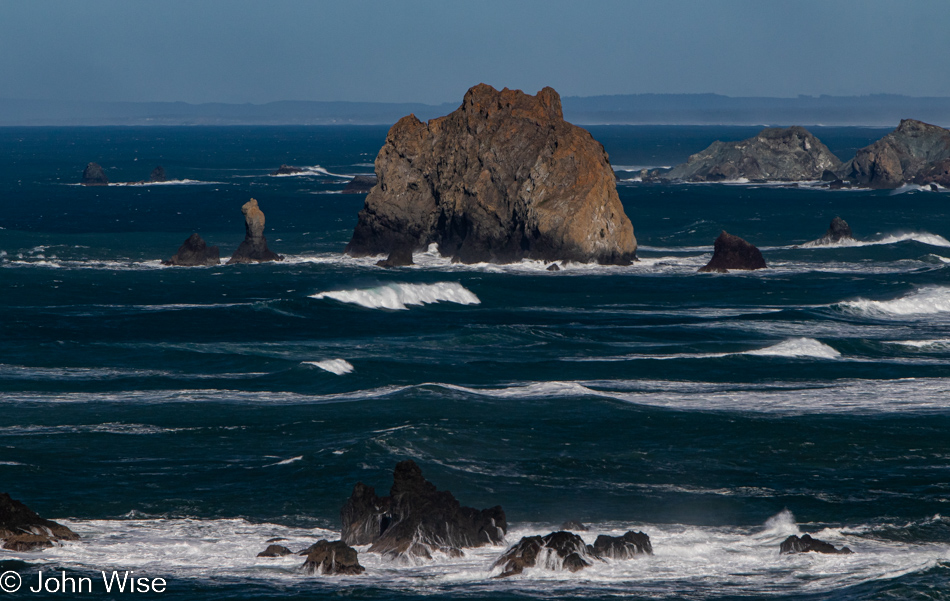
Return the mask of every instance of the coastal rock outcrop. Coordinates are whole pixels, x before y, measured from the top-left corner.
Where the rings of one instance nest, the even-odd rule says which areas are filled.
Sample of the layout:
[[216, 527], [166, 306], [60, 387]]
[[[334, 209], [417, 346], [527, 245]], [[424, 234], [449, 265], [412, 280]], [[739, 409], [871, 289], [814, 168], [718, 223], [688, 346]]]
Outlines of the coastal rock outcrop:
[[271, 175], [291, 175], [305, 172], [306, 170], [298, 167], [282, 164], [279, 168], [271, 173]]
[[911, 119], [904, 119], [897, 128], [878, 141], [858, 151], [853, 159], [842, 166], [838, 173], [841, 178], [859, 186], [882, 189], [891, 189], [913, 181], [930, 168], [940, 169], [935, 165], [950, 158], [950, 130]]
[[351, 179], [343, 189], [342, 193], [347, 194], [362, 194], [369, 193], [377, 183], [377, 177], [374, 175], [356, 175]]
[[653, 555], [653, 550], [649, 536], [642, 532], [627, 531], [624, 535], [615, 537], [604, 535], [599, 535], [593, 545], [593, 551], [599, 558], [624, 559], [629, 559], [639, 555]]
[[387, 259], [378, 261], [376, 264], [378, 266], [391, 268], [396, 267], [413, 265], [412, 247], [411, 243], [405, 243], [394, 246]]
[[780, 546], [780, 554], [788, 554], [810, 552], [815, 552], [829, 554], [849, 554], [854, 553], [847, 547], [843, 547], [839, 550], [829, 543], [813, 538], [810, 535], [806, 534], [801, 537], [793, 535], [788, 537]]
[[708, 264], [698, 270], [701, 272], [719, 272], [723, 273], [729, 270], [754, 270], [768, 267], [758, 248], [739, 237], [729, 234], [723, 230], [715, 242], [713, 255]]
[[53, 546], [57, 541], [66, 540], [76, 540], [80, 537], [67, 527], [56, 522], [42, 518], [35, 512], [22, 503], [13, 499], [6, 493], [0, 493], [0, 539], [3, 543], [3, 549], [19, 551], [28, 551]]
[[165, 169], [160, 165], [153, 169], [149, 178], [149, 182], [156, 183], [166, 182], [167, 180]]
[[519, 542], [508, 549], [494, 564], [493, 568], [501, 567], [501, 572], [495, 578], [502, 578], [520, 574], [527, 568], [535, 567], [557, 571], [566, 570], [572, 572], [576, 572], [592, 565], [593, 561], [598, 560], [592, 546], [586, 544], [580, 536], [570, 532], [558, 531], [542, 536], [523, 537]]
[[259, 208], [257, 200], [253, 198], [242, 206], [242, 212], [245, 218], [246, 235], [244, 240], [226, 264], [278, 261], [283, 260], [283, 256], [273, 252], [267, 247], [267, 242], [263, 233], [265, 224], [265, 215]]
[[104, 172], [103, 168], [98, 164], [94, 162], [88, 163], [83, 172], [81, 180], [81, 184], [86, 186], [103, 185], [108, 185], [108, 179]]
[[169, 259], [161, 262], [163, 265], [176, 266], [203, 266], [220, 265], [220, 260], [219, 248], [215, 246], [208, 247], [205, 241], [197, 233], [193, 233], [178, 249], [176, 254]]
[[914, 181], [918, 184], [925, 185], [931, 185], [936, 184], [945, 188], [950, 187], [950, 159], [945, 159], [931, 164], [918, 173]]
[[460, 107], [449, 115], [423, 123], [412, 114], [399, 120], [391, 129], [375, 161], [378, 184], [369, 192], [346, 252], [355, 256], [386, 254], [408, 239], [415, 251], [436, 242], [442, 255], [464, 263], [487, 262], [505, 263], [527, 258], [549, 261], [558, 260], [626, 264], [635, 259], [636, 243], [632, 227], [617, 196], [615, 177], [603, 148], [588, 132], [563, 120], [560, 96], [549, 87], [532, 96], [517, 90], [497, 90], [482, 83], [468, 90]]
[[266, 549], [257, 555], [257, 557], [280, 557], [294, 554], [291, 550], [284, 546], [275, 544], [269, 544]]
[[686, 163], [678, 165], [667, 171], [655, 170], [646, 173], [646, 181], [667, 181], [715, 182], [743, 179], [753, 180], [790, 181], [821, 180], [826, 171], [840, 170], [841, 162], [819, 139], [802, 127], [795, 126], [787, 128], [766, 128], [755, 137], [737, 142], [716, 141], [703, 151], [690, 156]]
[[437, 490], [436, 486], [424, 478], [418, 465], [410, 459], [397, 464], [394, 471], [394, 482], [388, 497], [378, 497], [372, 487], [358, 482], [341, 511], [342, 530], [341, 540], [348, 545], [372, 544], [368, 551], [392, 558], [409, 557], [431, 558], [433, 551], [455, 556], [462, 555], [462, 548], [502, 542], [507, 531], [507, 523], [504, 511], [500, 506], [479, 510], [461, 505], [450, 492]]
[[824, 235], [814, 243], [818, 245], [823, 245], [834, 244], [844, 240], [854, 240], [853, 233], [847, 222], [838, 216], [833, 218], [828, 229]]
[[314, 574], [333, 575], [358, 575], [364, 572], [365, 568], [359, 564], [357, 551], [342, 541], [333, 541], [321, 540], [309, 548], [307, 558], [302, 566], [304, 570]]

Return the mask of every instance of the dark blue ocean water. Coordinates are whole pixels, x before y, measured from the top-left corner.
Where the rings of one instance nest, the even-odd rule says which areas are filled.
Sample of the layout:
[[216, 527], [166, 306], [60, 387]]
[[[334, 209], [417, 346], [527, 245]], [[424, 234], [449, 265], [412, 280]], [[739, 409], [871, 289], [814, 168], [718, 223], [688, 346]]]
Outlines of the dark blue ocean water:
[[[639, 241], [639, 262], [629, 268], [571, 265], [553, 274], [541, 264], [455, 266], [433, 252], [417, 254], [414, 268], [389, 270], [342, 255], [365, 197], [340, 194], [349, 176], [370, 172], [386, 128], [0, 128], [0, 312], [0, 489], [79, 532], [84, 540], [35, 554], [0, 551], [0, 571], [17, 570], [28, 583], [60, 569], [79, 575], [117, 569], [169, 580], [168, 598], [354, 597], [363, 599], [468, 598], [633, 598], [950, 599], [950, 372], [950, 194], [941, 191], [834, 191], [766, 185], [647, 185], [635, 180], [640, 167], [676, 164], [716, 139], [745, 139], [757, 128], [594, 127], [618, 172], [618, 189]], [[416, 459], [429, 479], [472, 507], [503, 505], [511, 522], [510, 543], [576, 518], [592, 525], [589, 536], [643, 529], [653, 539], [654, 558], [600, 565], [576, 574], [536, 573], [503, 582], [489, 579], [501, 546], [409, 566], [361, 553], [366, 576], [329, 579], [300, 573], [301, 558], [256, 559], [269, 537], [286, 537], [293, 549], [339, 533], [339, 509], [358, 480], [388, 491], [395, 462]], [[244, 237], [240, 206], [253, 196], [266, 214], [269, 246], [287, 257], [282, 264], [167, 269], [159, 265], [195, 230], [228, 257]], [[771, 269], [751, 273], [697, 274], [722, 228], [759, 245]], [[778, 544], [789, 534], [806, 532], [856, 551], [852, 556], [778, 556]], [[815, 133], [842, 159], [885, 133], [882, 129], [816, 128]], [[176, 183], [88, 188], [75, 185], [88, 161], [100, 162], [113, 182], [141, 181], [159, 163]], [[810, 247], [837, 214], [849, 221], [860, 243], [848, 246]], [[312, 167], [301, 176], [268, 176], [281, 163]]]

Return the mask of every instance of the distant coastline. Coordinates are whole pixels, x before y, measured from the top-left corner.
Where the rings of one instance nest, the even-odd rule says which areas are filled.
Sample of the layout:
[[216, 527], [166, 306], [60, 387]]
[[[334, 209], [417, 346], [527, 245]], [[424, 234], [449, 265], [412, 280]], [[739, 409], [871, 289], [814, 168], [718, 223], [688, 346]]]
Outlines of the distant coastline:
[[[732, 97], [713, 94], [639, 94], [562, 98], [566, 120], [579, 125], [627, 125], [846, 126], [891, 127], [901, 119], [909, 117], [941, 126], [950, 126], [950, 97], [915, 97], [883, 94], [860, 96], [800, 96], [793, 98], [754, 97]], [[0, 126], [151, 126], [306, 125], [389, 125], [411, 113], [424, 120], [447, 114], [457, 108], [457, 103], [429, 104], [417, 103], [286, 101], [256, 104], [161, 102], [81, 102], [17, 99], [0, 99]]]

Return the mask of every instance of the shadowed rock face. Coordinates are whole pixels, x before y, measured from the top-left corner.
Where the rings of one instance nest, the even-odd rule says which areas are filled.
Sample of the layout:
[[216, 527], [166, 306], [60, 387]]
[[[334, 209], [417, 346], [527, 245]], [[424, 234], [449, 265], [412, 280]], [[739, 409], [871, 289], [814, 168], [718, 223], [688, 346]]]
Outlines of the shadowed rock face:
[[699, 270], [699, 272], [726, 272], [730, 270], [752, 270], [766, 268], [767, 266], [761, 253], [758, 248], [741, 238], [722, 231], [714, 245], [714, 252], [710, 262]]
[[410, 242], [405, 244], [396, 245], [390, 253], [387, 259], [376, 262], [377, 266], [386, 267], [396, 267], [413, 265], [412, 247]]
[[726, 181], [744, 178], [751, 180], [790, 181], [820, 180], [826, 171], [833, 171], [841, 168], [841, 162], [820, 140], [802, 127], [795, 126], [787, 128], [766, 128], [755, 137], [738, 142], [715, 142], [702, 152], [690, 156], [688, 161], [669, 170], [647, 172], [647, 179], [666, 181]]
[[832, 545], [826, 542], [815, 539], [806, 534], [801, 537], [795, 536], [790, 536], [780, 545], [780, 554], [788, 554], [808, 552], [814, 552], [830, 554], [851, 554], [852, 552], [848, 547], [844, 547], [837, 549]]
[[4, 541], [3, 549], [22, 551], [26, 551], [53, 546], [54, 542], [60, 540], [75, 540], [80, 537], [67, 527], [53, 521], [44, 519], [22, 503], [12, 499], [7, 493], [0, 493], [0, 540]]
[[307, 557], [302, 567], [310, 573], [328, 575], [358, 575], [364, 572], [365, 568], [359, 564], [357, 551], [342, 541], [331, 541], [321, 540], [310, 547]]
[[163, 182], [167, 181], [165, 170], [162, 166], [158, 166], [151, 172], [149, 180], [151, 182]]
[[374, 175], [358, 175], [349, 181], [341, 193], [348, 194], [360, 194], [369, 193], [377, 183], [377, 177]]
[[639, 555], [652, 555], [653, 551], [649, 536], [642, 532], [629, 531], [623, 535], [616, 537], [605, 535], [599, 535], [593, 546], [593, 551], [598, 557], [616, 559], [629, 559]]
[[504, 511], [500, 506], [482, 510], [461, 506], [450, 492], [437, 490], [435, 485], [425, 479], [416, 463], [409, 460], [398, 463], [394, 471], [394, 483], [388, 497], [377, 497], [373, 488], [360, 483], [356, 485], [350, 498], [341, 510], [342, 531], [341, 540], [348, 545], [372, 544], [368, 552], [379, 553], [391, 558], [408, 557], [429, 557], [436, 551], [456, 556], [461, 555], [461, 549], [501, 542], [508, 529]]
[[266, 549], [257, 555], [257, 557], [280, 557], [293, 554], [291, 550], [281, 545], [273, 544], [269, 544]]
[[950, 187], [950, 158], [948, 158], [931, 164], [921, 171], [915, 178], [915, 182], [922, 185], [931, 184], [937, 184], [944, 187]]
[[369, 193], [346, 252], [355, 256], [391, 253], [395, 245], [409, 239], [415, 251], [437, 242], [442, 255], [464, 262], [512, 262], [524, 258], [626, 264], [635, 258], [636, 244], [631, 223], [624, 213], [616, 191], [615, 177], [603, 148], [588, 132], [564, 121], [558, 94], [549, 87], [532, 96], [516, 90], [497, 90], [482, 83], [467, 91], [461, 107], [449, 115], [422, 124], [413, 114], [400, 120], [391, 129], [375, 163], [378, 183]]
[[260, 209], [256, 200], [252, 198], [249, 202], [245, 203], [242, 208], [246, 224], [246, 235], [244, 240], [226, 264], [278, 261], [284, 260], [282, 256], [269, 250], [266, 240], [263, 234], [265, 222], [265, 215]]
[[832, 221], [827, 231], [817, 242], [819, 244], [831, 244], [836, 243], [842, 240], [854, 240], [853, 234], [851, 229], [847, 222], [837, 216]]
[[895, 130], [876, 142], [858, 151], [853, 159], [844, 165], [839, 171], [840, 177], [857, 185], [885, 189], [895, 188], [905, 183], [914, 181], [916, 177], [933, 165], [950, 158], [950, 131], [940, 127], [905, 118]]
[[527, 568], [537, 567], [550, 570], [564, 570], [575, 572], [590, 566], [597, 558], [591, 546], [585, 544], [581, 537], [570, 532], [561, 531], [542, 536], [524, 537], [516, 544], [508, 549], [495, 563], [493, 567], [501, 567], [502, 571], [496, 578], [502, 578], [520, 574]]
[[219, 250], [217, 246], [208, 247], [206, 243], [197, 233], [193, 233], [179, 248], [176, 254], [168, 260], [161, 262], [165, 265], [182, 266], [205, 266], [220, 265], [220, 260]]
[[86, 166], [82, 175], [81, 184], [89, 186], [94, 185], [108, 185], [108, 180], [101, 166], [94, 162], [90, 162]]

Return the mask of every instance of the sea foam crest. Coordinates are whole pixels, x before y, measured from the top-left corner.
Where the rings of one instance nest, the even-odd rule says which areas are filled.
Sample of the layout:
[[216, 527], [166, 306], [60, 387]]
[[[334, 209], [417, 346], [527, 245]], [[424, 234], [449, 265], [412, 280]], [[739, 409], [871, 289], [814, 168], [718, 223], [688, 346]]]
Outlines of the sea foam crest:
[[330, 299], [374, 309], [406, 310], [408, 305], [422, 305], [441, 302], [449, 302], [465, 305], [480, 304], [480, 298], [457, 282], [441, 282], [433, 284], [410, 284], [400, 283], [388, 284], [371, 288], [321, 292], [310, 296], [316, 299]]
[[905, 232], [888, 234], [872, 240], [841, 239], [835, 242], [824, 242], [817, 240], [801, 244], [799, 248], [824, 248], [847, 247], [858, 247], [895, 244], [903, 242], [912, 241], [931, 246], [944, 247], [950, 247], [950, 241], [939, 235], [927, 232]]
[[342, 359], [329, 359], [331, 360], [317, 361], [304, 361], [303, 364], [311, 365], [337, 375], [344, 375], [354, 371], [353, 365], [347, 361]]
[[832, 347], [812, 338], [801, 337], [787, 340], [777, 344], [761, 349], [747, 351], [740, 354], [762, 356], [807, 357], [829, 359], [838, 359], [842, 354]]
[[893, 317], [925, 315], [932, 315], [950, 313], [950, 287], [942, 286], [926, 286], [898, 298], [884, 301], [861, 299], [839, 303], [837, 306], [848, 312], [871, 316]]

